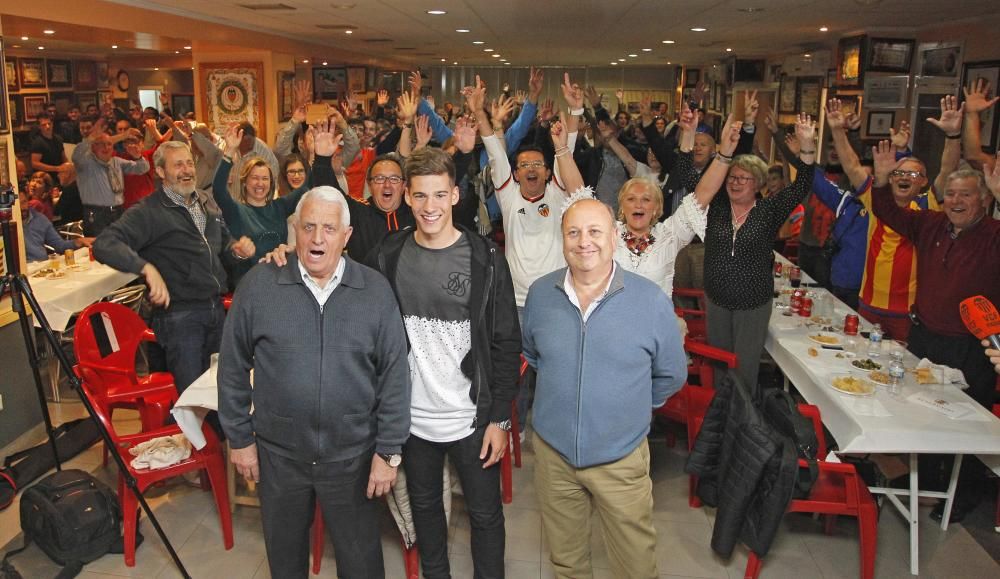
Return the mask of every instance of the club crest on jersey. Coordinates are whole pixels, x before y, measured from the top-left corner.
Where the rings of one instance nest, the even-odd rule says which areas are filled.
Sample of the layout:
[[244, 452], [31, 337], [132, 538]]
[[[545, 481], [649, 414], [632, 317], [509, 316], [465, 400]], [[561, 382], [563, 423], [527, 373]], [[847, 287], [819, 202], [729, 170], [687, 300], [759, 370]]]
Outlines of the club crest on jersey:
[[548, 205], [544, 203], [540, 205], [539, 205], [537, 209], [539, 213], [542, 217], [548, 217], [550, 213], [550, 209]]

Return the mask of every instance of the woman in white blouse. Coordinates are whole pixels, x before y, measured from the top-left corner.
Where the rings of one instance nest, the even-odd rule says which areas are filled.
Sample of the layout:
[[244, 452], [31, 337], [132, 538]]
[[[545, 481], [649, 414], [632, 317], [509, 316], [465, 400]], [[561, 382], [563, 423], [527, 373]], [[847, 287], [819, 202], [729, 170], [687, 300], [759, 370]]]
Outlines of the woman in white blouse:
[[[648, 178], [635, 177], [625, 183], [619, 193], [618, 232], [614, 257], [618, 264], [627, 270], [643, 276], [658, 284], [668, 296], [672, 296], [675, 260], [680, 250], [690, 243], [695, 235], [704, 237], [709, 203], [718, 191], [718, 185], [724, 178], [729, 166], [721, 162], [712, 162], [692, 194], [685, 196], [677, 211], [663, 222], [658, 222], [663, 213], [663, 198], [661, 188]], [[697, 125], [696, 116], [686, 107], [678, 122], [681, 131], [679, 163], [689, 162]], [[730, 159], [737, 144], [742, 123], [734, 121], [731, 115], [722, 132], [719, 152]]]

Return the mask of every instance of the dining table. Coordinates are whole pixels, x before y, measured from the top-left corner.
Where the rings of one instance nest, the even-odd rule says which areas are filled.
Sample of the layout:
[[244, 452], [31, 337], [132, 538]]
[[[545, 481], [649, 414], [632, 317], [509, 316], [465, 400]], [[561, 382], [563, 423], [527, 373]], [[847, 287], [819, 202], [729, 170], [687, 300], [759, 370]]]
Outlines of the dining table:
[[[90, 260], [89, 248], [79, 248], [73, 254], [73, 265], [67, 265], [64, 254], [39, 262], [28, 262], [26, 274], [32, 291], [47, 321], [58, 337], [68, 330], [74, 315], [117, 289], [127, 285], [138, 277], [135, 273], [119, 271], [98, 262]], [[44, 340], [48, 355], [46, 364], [51, 388], [53, 401], [59, 402], [59, 366], [58, 359], [51, 350], [51, 346]], [[38, 316], [33, 316], [35, 326], [40, 327]]]
[[[786, 389], [791, 385], [808, 403], [818, 407], [824, 424], [836, 440], [839, 454], [899, 454], [908, 457], [909, 474], [907, 488], [869, 487], [872, 493], [884, 495], [908, 522], [910, 534], [910, 568], [913, 575], [919, 574], [919, 545], [918, 500], [922, 497], [946, 499], [941, 528], [947, 530], [962, 460], [965, 455], [982, 455], [988, 463], [1000, 455], [1000, 420], [966, 394], [961, 383], [954, 383], [943, 375], [934, 383], [919, 383], [916, 368], [929, 364], [919, 360], [900, 343], [888, 339], [875, 346], [864, 335], [873, 326], [859, 316], [860, 324], [858, 335], [847, 335], [843, 332], [846, 315], [856, 313], [825, 289], [816, 286], [808, 275], [803, 274], [802, 282], [813, 303], [813, 315], [805, 317], [792, 312], [789, 288], [782, 277], [776, 280], [776, 298], [764, 347], [784, 375]], [[919, 489], [918, 472], [919, 454], [945, 454], [956, 456], [946, 492]], [[887, 372], [891, 354], [900, 355], [905, 372], [897, 389], [872, 381], [872, 371], [855, 367], [867, 360], [882, 367], [875, 372]], [[870, 394], [846, 393], [834, 388], [834, 379], [852, 376], [875, 388]], [[783, 269], [792, 266], [783, 256], [775, 254]]]

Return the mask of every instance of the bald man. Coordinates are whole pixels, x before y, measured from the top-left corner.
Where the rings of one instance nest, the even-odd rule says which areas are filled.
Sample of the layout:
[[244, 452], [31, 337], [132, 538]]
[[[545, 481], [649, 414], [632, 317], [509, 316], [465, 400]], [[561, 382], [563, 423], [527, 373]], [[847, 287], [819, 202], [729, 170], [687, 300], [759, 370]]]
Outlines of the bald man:
[[562, 218], [563, 253], [568, 266], [544, 276], [531, 285], [524, 310], [523, 355], [537, 372], [534, 423], [537, 431], [535, 482], [542, 513], [542, 521], [557, 578], [593, 577], [590, 548], [592, 510], [598, 509], [614, 577], [657, 578], [655, 555], [656, 534], [652, 522], [652, 487], [647, 436], [651, 411], [680, 389], [686, 377], [686, 360], [672, 304], [658, 285], [617, 265], [613, 260], [615, 245], [615, 219], [610, 207], [592, 198], [573, 202]]

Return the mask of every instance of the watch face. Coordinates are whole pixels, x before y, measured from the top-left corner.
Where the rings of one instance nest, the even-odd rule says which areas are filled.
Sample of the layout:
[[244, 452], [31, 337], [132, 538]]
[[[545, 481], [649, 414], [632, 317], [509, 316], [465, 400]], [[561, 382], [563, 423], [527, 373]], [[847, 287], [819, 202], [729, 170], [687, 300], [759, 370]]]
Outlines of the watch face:
[[396, 454], [394, 455], [390, 455], [388, 462], [389, 466], [393, 467], [397, 467], [401, 464], [402, 460], [402, 455]]

